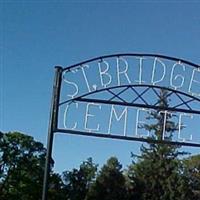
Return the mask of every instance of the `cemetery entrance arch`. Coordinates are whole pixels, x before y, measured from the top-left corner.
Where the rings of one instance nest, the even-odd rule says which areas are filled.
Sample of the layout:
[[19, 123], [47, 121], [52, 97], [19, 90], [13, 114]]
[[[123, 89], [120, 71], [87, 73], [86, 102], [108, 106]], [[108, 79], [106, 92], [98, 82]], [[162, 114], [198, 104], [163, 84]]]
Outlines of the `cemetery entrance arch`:
[[[126, 140], [154, 143], [159, 143], [184, 146], [200, 147], [200, 134], [195, 135], [182, 133], [183, 124], [200, 116], [200, 66], [191, 62], [185, 60], [167, 56], [154, 54], [140, 54], [128, 53], [126, 54], [118, 54], [102, 56], [95, 58], [67, 67], [55, 67], [56, 70], [54, 83], [48, 135], [45, 171], [43, 190], [43, 200], [47, 200], [48, 179], [50, 168], [49, 164], [52, 152], [53, 139], [55, 134], [60, 132], [70, 134]], [[141, 132], [138, 128], [140, 125], [145, 123], [143, 115], [153, 110], [163, 114], [163, 128], [162, 139], [153, 138], [150, 133]], [[175, 112], [177, 116], [178, 130], [176, 135], [170, 139], [167, 139], [165, 130], [167, 115], [173, 115]], [[165, 98], [169, 99], [168, 103], [164, 105], [159, 104], [160, 93], [165, 92]]]

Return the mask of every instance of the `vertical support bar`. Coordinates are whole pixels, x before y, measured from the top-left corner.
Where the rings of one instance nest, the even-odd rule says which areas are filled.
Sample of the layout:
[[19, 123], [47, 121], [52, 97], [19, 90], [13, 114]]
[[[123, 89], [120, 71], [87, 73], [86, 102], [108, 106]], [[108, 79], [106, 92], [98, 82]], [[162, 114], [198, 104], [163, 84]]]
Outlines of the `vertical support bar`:
[[46, 159], [44, 173], [43, 187], [42, 200], [47, 200], [48, 198], [48, 187], [49, 183], [50, 167], [50, 163], [52, 155], [52, 148], [53, 144], [54, 132], [56, 132], [57, 128], [58, 118], [59, 100], [60, 96], [60, 92], [62, 76], [62, 67], [58, 67], [60, 66], [56, 67], [55, 68], [55, 74], [53, 87], [53, 91], [51, 103], [50, 117], [49, 122], [48, 133], [47, 146]]

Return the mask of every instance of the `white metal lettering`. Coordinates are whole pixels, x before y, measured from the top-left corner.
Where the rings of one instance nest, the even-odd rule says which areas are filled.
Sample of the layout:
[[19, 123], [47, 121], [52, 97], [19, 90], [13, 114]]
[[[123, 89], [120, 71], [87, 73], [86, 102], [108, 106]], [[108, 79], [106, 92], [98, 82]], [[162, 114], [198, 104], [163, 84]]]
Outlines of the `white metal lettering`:
[[200, 96], [200, 93], [196, 93], [192, 91], [192, 87], [193, 83], [199, 84], [199, 85], [198, 89], [200, 86], [200, 81], [196, 80], [195, 79], [195, 73], [197, 73], [198, 74], [199, 72], [199, 78], [200, 76], [200, 68], [196, 69], [193, 69], [193, 70], [190, 83], [189, 87], [189, 91], [188, 89], [189, 93], [190, 93], [195, 96]]
[[[75, 91], [73, 91], [75, 92], [71, 94], [67, 94], [67, 96], [73, 99], [78, 93], [79, 92], [79, 88], [77, 84], [75, 82], [67, 80], [65, 76], [65, 73], [67, 76], [67, 71], [65, 71], [63, 75], [63, 81], [67, 83], [68, 84], [73, 86]], [[71, 71], [74, 73], [75, 73], [75, 71]]]
[[99, 131], [100, 126], [98, 123], [96, 128], [88, 128], [88, 119], [94, 117], [95, 117], [95, 115], [90, 113], [91, 106], [92, 107], [98, 107], [101, 111], [101, 106], [100, 104], [92, 103], [88, 103], [86, 107], [85, 119], [84, 122], [85, 120], [84, 126], [85, 130], [88, 130], [90, 132], [95, 131]]
[[167, 122], [167, 115], [170, 114], [171, 116], [171, 113], [169, 111], [165, 110], [166, 111], [161, 111], [158, 113], [162, 115], [163, 113], [164, 117], [163, 120], [163, 124], [162, 127], [163, 125], [162, 130], [162, 140], [165, 140], [166, 124]]
[[108, 134], [111, 134], [111, 130], [113, 118], [113, 114], [115, 118], [117, 121], [120, 121], [123, 116], [124, 116], [124, 122], [123, 127], [124, 125], [123, 130], [124, 128], [123, 132], [124, 136], [126, 136], [127, 122], [127, 110], [128, 108], [126, 107], [124, 108], [120, 116], [118, 116], [114, 106], [113, 104], [111, 107], [110, 119], [109, 120]]
[[[68, 128], [73, 130], [77, 128], [77, 121], [75, 122], [73, 127], [68, 127], [67, 124], [67, 118], [70, 105], [67, 105], [64, 112], [64, 128], [68, 129]], [[76, 109], [78, 109], [79, 105], [78, 107], [78, 103], [76, 103], [74, 104]]]
[[84, 67], [85, 68], [89, 68], [89, 65], [83, 65], [81, 68], [85, 81], [88, 89], [88, 92], [92, 92], [91, 91], [88, 80], [86, 75]]
[[148, 110], [144, 109], [137, 109], [136, 118], [135, 134], [137, 137], [149, 137], [150, 133], [148, 130], [147, 135], [142, 134], [138, 133], [138, 129], [142, 127], [140, 126], [147, 124], [143, 121], [139, 120], [141, 113], [142, 112], [148, 112]]
[[136, 80], [136, 83], [137, 81], [140, 85], [141, 84], [146, 82], [142, 80], [142, 76], [143, 70], [142, 71], [143, 67], [143, 60], [146, 58], [140, 57], [139, 58], [139, 80]]
[[191, 134], [189, 139], [183, 138], [181, 135], [181, 130], [187, 126], [185, 125], [183, 125], [182, 120], [183, 122], [183, 117], [191, 117], [189, 118], [193, 119], [193, 115], [191, 114], [181, 113], [179, 116], [179, 125], [178, 136], [178, 140], [180, 140], [184, 142], [188, 140], [188, 141], [192, 141], [192, 134]]
[[[127, 73], [128, 69], [128, 62], [123, 58], [119, 57], [118, 59], [117, 57], [117, 77], [118, 85], [120, 86], [121, 85], [121, 81], [120, 76], [123, 75], [125, 76], [129, 84], [132, 82], [130, 80]], [[124, 70], [121, 70], [120, 72], [121, 65], [120, 64], [122, 61], [125, 65], [124, 66]]]
[[[179, 87], [180, 89], [183, 85], [185, 80], [185, 77], [183, 75], [179, 74], [174, 75], [175, 68], [179, 67], [177, 66], [181, 67], [184, 72], [185, 72], [185, 65], [183, 65], [180, 61], [176, 63], [175, 63], [172, 68], [170, 79], [170, 83], [171, 87], [173, 87], [176, 91]], [[175, 85], [173, 82], [178, 79], [179, 79], [180, 79], [180, 83], [179, 85]]]
[[[99, 62], [98, 65], [100, 77], [102, 87], [106, 88], [112, 81], [112, 76], [108, 73], [109, 69], [109, 65], [108, 62], [107, 62], [103, 60], [104, 61]], [[103, 62], [106, 67], [103, 71], [102, 67], [102, 64]], [[105, 78], [107, 77], [108, 81], [107, 82], [103, 80], [106, 80], [102, 77], [106, 77]]]
[[[160, 59], [156, 58], [155, 57], [154, 61], [151, 80], [152, 85], [154, 85], [162, 81], [163, 81], [164, 78], [166, 73], [166, 67], [165, 65]], [[161, 75], [160, 79], [155, 80], [155, 78], [156, 70], [157, 66], [162, 66], [162, 77]], [[157, 63], [159, 63], [162, 65], [157, 65]], [[160, 75], [161, 73], [161, 69], [159, 73]]]

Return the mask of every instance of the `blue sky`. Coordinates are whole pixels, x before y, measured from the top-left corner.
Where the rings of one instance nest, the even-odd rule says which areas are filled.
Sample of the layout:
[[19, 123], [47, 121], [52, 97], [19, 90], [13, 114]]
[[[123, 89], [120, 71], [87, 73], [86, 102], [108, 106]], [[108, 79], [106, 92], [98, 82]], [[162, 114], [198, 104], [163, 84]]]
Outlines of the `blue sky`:
[[[0, 0], [0, 50], [1, 76], [0, 80], [1, 90], [1, 102], [0, 129], [5, 132], [12, 131], [19, 131], [34, 136], [34, 138], [46, 144], [47, 131], [54, 70], [54, 65], [60, 65], [64, 67], [97, 56], [122, 52], [143, 53], [157, 53], [186, 59], [198, 64], [200, 63], [200, 5], [199, 1], [102, 1], [22, 1]], [[60, 171], [78, 166], [80, 162], [91, 156], [96, 163], [103, 164], [111, 155], [116, 155], [125, 166], [131, 161], [130, 152], [139, 152], [140, 143], [132, 142], [113, 141], [105, 139], [86, 138], [81, 136], [73, 136], [60, 134], [55, 137], [53, 156], [56, 163], [55, 170]]]

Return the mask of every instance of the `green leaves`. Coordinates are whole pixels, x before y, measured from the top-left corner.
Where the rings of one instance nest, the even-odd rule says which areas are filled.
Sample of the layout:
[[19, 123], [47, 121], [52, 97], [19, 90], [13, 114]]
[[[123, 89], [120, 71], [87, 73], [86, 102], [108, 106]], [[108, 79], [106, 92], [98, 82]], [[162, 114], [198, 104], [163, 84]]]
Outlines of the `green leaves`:
[[67, 171], [63, 172], [63, 178], [65, 186], [64, 188], [65, 188], [67, 199], [72, 200], [84, 200], [85, 197], [90, 187], [90, 186], [94, 180], [97, 170], [97, 165], [94, 164], [91, 158], [90, 158], [86, 161], [85, 161], [81, 164], [79, 169], [74, 169], [71, 171]]
[[[18, 132], [9, 133], [1, 134], [0, 145], [1, 158], [0, 159], [2, 176], [0, 180], [1, 181], [0, 190], [0, 195], [1, 199], [5, 199], [9, 200], [14, 199], [21, 199], [23, 200], [28, 199], [32, 200], [38, 198], [41, 192], [43, 172], [43, 165], [46, 151], [42, 144], [38, 142], [34, 141], [34, 139], [30, 136], [25, 135]], [[32, 190], [29, 189], [32, 188]]]
[[188, 179], [193, 191], [194, 195], [195, 195], [195, 199], [199, 200], [200, 198], [200, 155], [195, 155], [183, 160], [183, 172], [186, 178]]
[[102, 168], [99, 173], [94, 183], [92, 184], [90, 189], [86, 196], [85, 200], [103, 200], [101, 199], [108, 200], [112, 200], [110, 199], [119, 200], [126, 200], [127, 198], [127, 193], [125, 183], [125, 178], [122, 172], [122, 166], [119, 162], [116, 157], [111, 157], [107, 162]]
[[[46, 150], [43, 145], [43, 144], [34, 140], [33, 137], [17, 132], [9, 132], [11, 133], [0, 134], [0, 176], [1, 174], [0, 181], [0, 200], [15, 200], [13, 199], [21, 200], [37, 200], [41, 199], [42, 193], [43, 179], [45, 158]], [[53, 161], [51, 164], [53, 165]]]
[[[80, 164], [79, 168], [63, 172], [62, 176], [53, 172], [51, 168], [49, 190], [49, 200], [161, 200], [196, 200], [200, 199], [200, 156], [193, 156], [181, 161], [179, 156], [186, 153], [179, 152], [176, 146], [156, 144], [146, 144], [141, 147], [141, 156], [131, 155], [138, 158], [128, 166], [128, 169], [123, 169], [121, 164], [116, 157], [111, 157], [98, 171], [98, 165], [93, 162], [92, 158], [90, 158]], [[36, 141], [31, 137], [21, 133], [15, 132], [11, 133], [0, 133], [0, 200], [41, 200], [42, 192], [44, 169], [46, 150], [42, 143]], [[155, 125], [150, 127], [159, 135], [160, 131], [159, 119]], [[53, 166], [53, 159], [50, 165]]]

